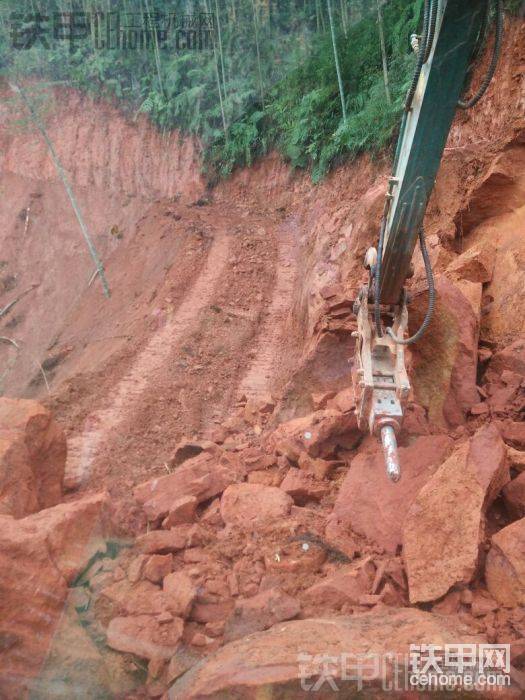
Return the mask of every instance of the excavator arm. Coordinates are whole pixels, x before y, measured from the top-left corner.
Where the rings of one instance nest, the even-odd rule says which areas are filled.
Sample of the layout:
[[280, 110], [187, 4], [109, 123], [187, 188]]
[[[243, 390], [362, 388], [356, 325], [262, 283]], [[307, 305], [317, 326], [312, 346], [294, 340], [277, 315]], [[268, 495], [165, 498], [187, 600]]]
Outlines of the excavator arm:
[[[387, 473], [394, 482], [400, 478], [396, 436], [402, 425], [404, 405], [409, 395], [410, 385], [405, 366], [404, 348], [406, 344], [420, 336], [430, 321], [434, 292], [430, 265], [424, 244], [423, 221], [448, 136], [466, 79], [471, 59], [483, 35], [490, 7], [489, 0], [425, 0], [423, 34], [419, 37], [411, 37], [418, 54], [417, 66], [407, 99], [396, 153], [393, 174], [389, 179], [378, 247], [369, 249], [365, 258], [365, 266], [369, 271], [369, 281], [361, 290], [354, 306], [358, 324], [353, 375], [359, 427], [381, 438], [384, 450]], [[411, 271], [411, 260], [419, 237], [429, 280], [429, 311], [423, 328], [410, 341], [405, 338], [408, 322], [407, 296], [404, 288]], [[497, 42], [501, 42], [501, 17], [499, 17]], [[498, 1], [495, 10], [501, 12]]]

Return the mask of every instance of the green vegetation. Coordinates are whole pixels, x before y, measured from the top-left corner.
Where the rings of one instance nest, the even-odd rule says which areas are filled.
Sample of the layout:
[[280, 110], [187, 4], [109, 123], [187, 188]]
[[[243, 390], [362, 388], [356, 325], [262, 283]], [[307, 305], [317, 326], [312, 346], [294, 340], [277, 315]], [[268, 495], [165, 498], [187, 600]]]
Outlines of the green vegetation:
[[[295, 167], [310, 167], [316, 181], [335, 163], [364, 151], [378, 153], [392, 142], [415, 60], [407, 39], [419, 26], [423, 0], [380, 0], [385, 36], [391, 103], [386, 99], [377, 16], [377, 0], [332, 0], [332, 11], [342, 84], [338, 85], [326, 0], [106, 0], [4, 0], [0, 13], [0, 66], [12, 81], [29, 76], [67, 83], [97, 96], [118, 98], [128, 104], [132, 115], [146, 112], [161, 129], [180, 128], [183, 132], [198, 135], [205, 147], [205, 163], [210, 175], [228, 175], [236, 166], [248, 164], [271, 148], [278, 148]], [[135, 13], [144, 26], [160, 13], [175, 13], [178, 22], [182, 16], [201, 12], [213, 17], [214, 29], [210, 46], [202, 50], [177, 48], [176, 30], [170, 29], [164, 47], [151, 30], [149, 46], [140, 50], [95, 48], [94, 34], [71, 44], [52, 38], [53, 13], [74, 11]], [[15, 50], [12, 45], [10, 12], [39, 13], [49, 18], [48, 49], [38, 39], [30, 49]], [[341, 95], [348, 117], [343, 121]]]

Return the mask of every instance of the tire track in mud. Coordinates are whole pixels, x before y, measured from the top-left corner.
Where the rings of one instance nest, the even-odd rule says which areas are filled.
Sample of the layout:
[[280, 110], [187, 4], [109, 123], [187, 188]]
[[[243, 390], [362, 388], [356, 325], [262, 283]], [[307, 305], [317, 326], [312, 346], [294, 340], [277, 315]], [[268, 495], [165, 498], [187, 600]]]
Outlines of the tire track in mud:
[[108, 400], [106, 407], [95, 411], [87, 418], [83, 432], [69, 441], [65, 480], [65, 486], [70, 489], [77, 488], [87, 483], [92, 475], [95, 464], [99, 462], [102, 456], [110, 450], [112, 439], [125, 420], [129, 420], [138, 407], [141, 398], [149, 386], [152, 376], [156, 373], [167, 363], [175, 348], [181, 345], [197, 326], [200, 312], [213, 300], [214, 293], [227, 265], [230, 246], [230, 237], [224, 230], [215, 235], [205, 263], [197, 279], [173, 316], [161, 329], [152, 336], [146, 345], [138, 354], [129, 371], [115, 386]]
[[239, 397], [243, 395], [250, 399], [259, 399], [276, 388], [295, 360], [293, 328], [293, 307], [295, 296], [294, 292], [298, 276], [299, 234], [297, 221], [293, 218], [285, 221], [276, 229], [276, 233], [278, 249], [276, 277], [267, 317], [263, 324], [257, 339], [258, 352], [239, 383], [237, 393]]

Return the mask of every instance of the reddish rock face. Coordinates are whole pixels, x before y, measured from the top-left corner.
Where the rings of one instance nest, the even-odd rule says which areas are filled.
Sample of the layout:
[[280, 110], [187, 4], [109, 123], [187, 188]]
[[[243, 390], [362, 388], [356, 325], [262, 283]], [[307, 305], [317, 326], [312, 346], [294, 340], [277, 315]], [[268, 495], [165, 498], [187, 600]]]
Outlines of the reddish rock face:
[[298, 600], [277, 589], [272, 588], [247, 599], [240, 599], [236, 601], [233, 613], [226, 627], [225, 634], [225, 641], [233, 641], [249, 634], [267, 629], [279, 622], [292, 619], [298, 615], [301, 609]]
[[0, 514], [7, 514], [19, 518], [41, 509], [56, 505], [61, 500], [66, 457], [66, 440], [63, 432], [53, 419], [51, 413], [37, 402], [28, 400], [2, 398], [0, 400]]
[[[432, 476], [451, 450], [454, 441], [445, 436], [421, 436], [409, 447], [399, 449], [400, 459], [402, 466], [402, 479], [394, 485], [387, 477], [384, 465], [384, 457], [379, 447], [374, 442], [369, 451], [358, 454], [352, 461], [347, 475], [341, 486], [330, 521], [342, 533], [351, 530], [364, 536], [390, 552], [394, 552], [402, 541], [402, 532], [407, 512], [420, 490]], [[334, 527], [329, 530], [334, 534]]]
[[485, 577], [488, 589], [495, 599], [504, 606], [514, 607], [520, 605], [525, 605], [525, 517], [500, 530], [492, 537], [491, 548], [488, 553], [486, 562]]
[[471, 440], [458, 447], [421, 490], [410, 508], [404, 525], [403, 552], [409, 585], [410, 601], [415, 603], [435, 600], [445, 594], [455, 584], [469, 582], [475, 573], [478, 561], [478, 551], [483, 532], [485, 512], [509, 479], [505, 447], [496, 427], [492, 425], [480, 429]]
[[101, 535], [100, 518], [105, 496], [96, 496], [57, 506], [19, 520], [0, 515], [0, 638], [2, 653], [0, 668], [0, 697], [23, 697], [25, 688], [39, 671], [46, 657], [68, 593], [67, 585], [84, 569], [95, 552], [104, 545]]
[[112, 648], [122, 652], [131, 653], [146, 659], [163, 659], [168, 660], [175, 654], [183, 632], [183, 621], [179, 618], [173, 618], [169, 621], [160, 621], [154, 617], [146, 615], [138, 615], [129, 617], [117, 617], [110, 621], [107, 631], [107, 644]]
[[[262, 695], [297, 700], [304, 699], [309, 693], [300, 685], [301, 674], [310, 688], [318, 678], [327, 657], [340, 658], [342, 654], [370, 656], [389, 653], [408, 654], [410, 645], [421, 639], [438, 646], [456, 642], [460, 639], [465, 643], [480, 643], [484, 638], [473, 635], [455, 619], [437, 616], [415, 609], [390, 610], [384, 609], [379, 612], [327, 619], [312, 619], [293, 621], [275, 625], [268, 631], [253, 634], [224, 646], [177, 680], [168, 693], [170, 699], [197, 700], [203, 698], [241, 698], [245, 700], [254, 700]], [[336, 664], [334, 676], [342, 696], [350, 697], [355, 688], [355, 681], [346, 684], [340, 680], [343, 664], [338, 672]], [[379, 677], [371, 677], [369, 689], [380, 688], [381, 681]], [[337, 694], [327, 690], [325, 685], [325, 698]]]
[[227, 486], [240, 478], [243, 471], [238, 461], [231, 455], [225, 454], [221, 457], [204, 452], [196, 457], [189, 459], [171, 474], [145, 483], [136, 487], [134, 491], [134, 497], [143, 507], [150, 521], [154, 521], [167, 516], [176, 501], [185, 496], [193, 496], [200, 502], [206, 501], [221, 493]]
[[221, 512], [222, 520], [227, 524], [242, 526], [249, 526], [265, 522], [270, 522], [288, 515], [293, 502], [291, 497], [279, 488], [247, 483], [233, 484], [226, 489], [221, 500]]
[[[413, 383], [417, 401], [428, 410], [429, 422], [437, 425], [456, 426], [464, 423], [467, 414], [471, 407], [479, 402], [479, 397], [476, 387], [477, 358], [479, 331], [479, 308], [475, 309], [469, 300], [467, 292], [463, 293], [458, 286], [442, 275], [436, 279], [437, 302], [432, 324], [427, 333], [413, 349], [414, 363], [414, 374]], [[414, 329], [418, 328], [426, 311], [426, 296], [416, 296], [410, 308], [410, 321]]]

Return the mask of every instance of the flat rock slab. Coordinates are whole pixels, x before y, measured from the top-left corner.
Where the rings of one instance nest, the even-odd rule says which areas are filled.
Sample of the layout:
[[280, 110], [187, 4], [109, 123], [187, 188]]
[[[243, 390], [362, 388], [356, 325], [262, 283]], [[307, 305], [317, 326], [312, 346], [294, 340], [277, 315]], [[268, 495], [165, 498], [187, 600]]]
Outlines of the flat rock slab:
[[410, 506], [420, 490], [428, 481], [451, 451], [453, 442], [448, 436], [421, 436], [409, 447], [399, 449], [400, 460], [402, 467], [402, 479], [395, 485], [387, 478], [382, 450], [374, 445], [374, 451], [360, 453], [353, 459], [347, 475], [340, 489], [331, 519], [343, 531], [352, 530], [393, 553], [402, 542], [402, 533], [405, 519]]
[[[309, 694], [301, 685], [301, 672], [307, 687], [314, 684], [329, 656], [336, 659], [333, 676], [342, 692], [330, 691], [330, 686], [324, 685], [322, 697], [354, 697], [348, 694], [357, 688], [355, 682], [348, 681], [346, 686], [339, 679], [345, 664], [337, 663], [342, 654], [357, 655], [383, 655], [387, 653], [408, 654], [410, 645], [426, 643], [440, 646], [460, 640], [464, 643], [478, 643], [483, 641], [454, 620], [418, 610], [405, 608], [330, 619], [310, 619], [281, 623], [264, 632], [255, 633], [226, 645], [179, 678], [169, 691], [170, 700], [236, 699], [251, 700], [282, 697], [288, 700], [305, 699]], [[370, 680], [370, 687], [381, 687], [379, 677]]]
[[483, 537], [484, 517], [486, 510], [509, 480], [505, 446], [495, 425], [490, 425], [480, 429], [471, 439], [458, 447], [420, 491], [410, 509], [404, 527], [403, 552], [409, 585], [410, 602], [415, 603], [432, 601], [446, 594], [453, 585], [470, 583], [478, 565], [479, 547]]

